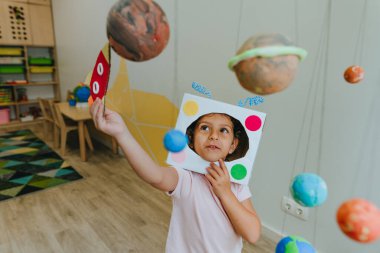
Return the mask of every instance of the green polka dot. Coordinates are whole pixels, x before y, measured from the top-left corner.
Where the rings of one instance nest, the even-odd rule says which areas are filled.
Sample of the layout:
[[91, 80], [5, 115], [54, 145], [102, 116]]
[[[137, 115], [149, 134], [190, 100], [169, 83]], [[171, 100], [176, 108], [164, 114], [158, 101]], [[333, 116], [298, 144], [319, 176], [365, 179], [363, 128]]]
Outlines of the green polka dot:
[[235, 164], [231, 169], [231, 175], [234, 179], [239, 180], [240, 180], [246, 177], [247, 173], [246, 167], [241, 164]]

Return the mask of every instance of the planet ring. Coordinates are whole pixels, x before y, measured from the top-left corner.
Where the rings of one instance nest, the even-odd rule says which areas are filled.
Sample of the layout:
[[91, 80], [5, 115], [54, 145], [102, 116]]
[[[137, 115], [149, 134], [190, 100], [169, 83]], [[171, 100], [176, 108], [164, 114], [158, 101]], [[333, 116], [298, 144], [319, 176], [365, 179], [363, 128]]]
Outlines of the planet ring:
[[307, 51], [303, 49], [298, 47], [288, 46], [267, 46], [269, 47], [264, 47], [254, 48], [246, 51], [242, 53], [231, 58], [228, 63], [229, 70], [233, 70], [233, 67], [239, 63], [241, 61], [245, 60], [249, 58], [258, 56], [267, 58], [282, 55], [297, 55], [300, 59], [301, 61], [305, 59], [307, 55]]

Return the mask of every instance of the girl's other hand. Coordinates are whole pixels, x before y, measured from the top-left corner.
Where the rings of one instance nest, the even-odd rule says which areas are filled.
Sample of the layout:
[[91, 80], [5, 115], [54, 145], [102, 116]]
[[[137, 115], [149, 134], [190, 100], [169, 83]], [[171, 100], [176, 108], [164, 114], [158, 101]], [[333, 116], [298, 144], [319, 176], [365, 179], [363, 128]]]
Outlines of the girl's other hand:
[[92, 105], [90, 109], [90, 112], [95, 125], [97, 129], [101, 131], [118, 139], [118, 136], [121, 136], [126, 130], [127, 129], [123, 119], [122, 118], [119, 114], [107, 108], [106, 107], [104, 112], [104, 105], [101, 100], [97, 98]]
[[219, 161], [219, 166], [213, 163], [210, 163], [210, 167], [206, 168], [208, 172], [205, 176], [212, 186], [213, 190], [217, 197], [221, 198], [222, 195], [226, 193], [231, 192], [231, 186], [229, 173], [227, 169], [223, 160], [219, 158], [218, 163]]

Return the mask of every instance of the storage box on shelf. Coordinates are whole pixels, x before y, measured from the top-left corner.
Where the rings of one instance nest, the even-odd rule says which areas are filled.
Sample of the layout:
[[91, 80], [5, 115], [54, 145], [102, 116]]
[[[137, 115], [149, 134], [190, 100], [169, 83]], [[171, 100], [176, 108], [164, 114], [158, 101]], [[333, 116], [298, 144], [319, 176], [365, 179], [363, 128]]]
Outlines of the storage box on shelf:
[[8, 108], [0, 108], [0, 125], [2, 124], [6, 124], [10, 122], [10, 109]]

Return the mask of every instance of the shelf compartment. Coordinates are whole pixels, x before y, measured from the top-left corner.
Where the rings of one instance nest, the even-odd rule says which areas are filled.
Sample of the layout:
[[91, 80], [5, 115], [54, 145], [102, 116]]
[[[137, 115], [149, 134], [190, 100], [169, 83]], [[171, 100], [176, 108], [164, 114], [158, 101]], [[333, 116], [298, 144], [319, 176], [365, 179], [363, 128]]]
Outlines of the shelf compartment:
[[0, 105], [2, 104], [15, 103], [11, 101], [13, 101], [12, 91], [12, 88], [10, 87], [1, 87], [0, 90]]
[[2, 47], [4, 48], [0, 48], [0, 55], [7, 56], [22, 56], [23, 52], [22, 48], [12, 47]]
[[40, 58], [36, 57], [38, 58], [30, 58], [28, 59], [29, 63], [29, 65], [45, 66], [49, 66], [53, 65], [53, 59], [44, 57], [38, 57]]
[[24, 67], [22, 66], [0, 66], [0, 74], [23, 74], [24, 72]]
[[10, 109], [8, 108], [0, 108], [0, 124], [6, 124], [10, 122]]
[[3, 106], [13, 106], [17, 104], [16, 102], [12, 101], [8, 102], [4, 102], [0, 101], [0, 107]]
[[31, 66], [30, 68], [30, 72], [33, 73], [52, 73], [54, 68], [53, 67], [43, 66]]
[[5, 65], [22, 65], [24, 64], [23, 59], [24, 58], [12, 57], [0, 57], [0, 64]]

